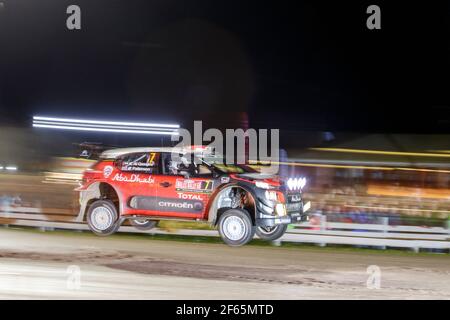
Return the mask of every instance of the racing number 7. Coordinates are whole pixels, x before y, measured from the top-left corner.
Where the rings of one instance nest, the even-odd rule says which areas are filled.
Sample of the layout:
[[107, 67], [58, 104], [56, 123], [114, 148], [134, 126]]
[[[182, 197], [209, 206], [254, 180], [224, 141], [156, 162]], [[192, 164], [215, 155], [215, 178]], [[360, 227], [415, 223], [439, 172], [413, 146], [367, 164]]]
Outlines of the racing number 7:
[[156, 156], [156, 153], [152, 152], [151, 154], [150, 152], [150, 156], [148, 162], [150, 164], [153, 166], [152, 164], [154, 164], [154, 160]]

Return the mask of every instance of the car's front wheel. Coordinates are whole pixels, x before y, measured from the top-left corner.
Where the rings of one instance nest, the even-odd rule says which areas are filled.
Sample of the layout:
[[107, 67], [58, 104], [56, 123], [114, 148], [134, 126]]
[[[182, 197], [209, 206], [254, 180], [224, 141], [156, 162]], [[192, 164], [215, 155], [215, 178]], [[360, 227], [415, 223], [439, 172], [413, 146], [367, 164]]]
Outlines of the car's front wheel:
[[225, 243], [231, 246], [241, 246], [246, 244], [253, 239], [255, 232], [255, 228], [253, 225], [251, 218], [249, 214], [246, 210], [240, 209], [229, 209], [220, 215], [218, 223], [218, 227], [219, 233], [221, 237]]
[[287, 229], [288, 224], [285, 224], [281, 225], [277, 225], [273, 227], [262, 227], [260, 226], [256, 228], [256, 233], [259, 238], [263, 240], [272, 241], [276, 240], [283, 236]]
[[157, 221], [145, 219], [134, 219], [130, 220], [131, 225], [135, 227], [136, 229], [146, 231], [153, 229], [157, 224]]
[[105, 236], [115, 233], [120, 227], [120, 223], [117, 210], [113, 202], [109, 200], [97, 200], [90, 206], [87, 215], [87, 222], [89, 227], [91, 231], [95, 233], [96, 235]]

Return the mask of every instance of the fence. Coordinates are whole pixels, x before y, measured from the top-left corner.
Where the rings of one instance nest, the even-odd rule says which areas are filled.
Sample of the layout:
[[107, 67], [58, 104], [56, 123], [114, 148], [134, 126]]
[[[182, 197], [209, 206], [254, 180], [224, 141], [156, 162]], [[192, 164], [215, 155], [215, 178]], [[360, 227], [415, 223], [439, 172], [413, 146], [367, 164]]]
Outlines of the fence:
[[[325, 215], [321, 215], [318, 223], [307, 222], [293, 225], [280, 240], [285, 242], [310, 243], [322, 246], [329, 244], [376, 247], [382, 249], [389, 247], [398, 248], [408, 248], [417, 252], [421, 249], [429, 249], [450, 250], [450, 229], [442, 227], [397, 226], [389, 225], [389, 218], [384, 218], [377, 224], [369, 224], [328, 222]], [[10, 225], [36, 227], [44, 230], [51, 229], [84, 230], [88, 230], [88, 226], [84, 223], [76, 222], [76, 217], [67, 212], [47, 209], [29, 208], [8, 208], [8, 210], [0, 211], [0, 218], [4, 225]], [[156, 228], [150, 231], [141, 231], [129, 226], [122, 226], [118, 232], [157, 234], [172, 234], [188, 236], [219, 236], [215, 230], [179, 229], [172, 232]]]
[[287, 241], [295, 240], [295, 242], [316, 243], [320, 245], [333, 244], [364, 246], [372, 246], [384, 249], [387, 247], [410, 248], [418, 252], [421, 248], [426, 249], [450, 249], [450, 229], [441, 227], [426, 227], [389, 225], [389, 218], [382, 218], [379, 224], [365, 224], [353, 223], [327, 222], [326, 216], [321, 215], [319, 224], [306, 223], [294, 225], [293, 229], [286, 233], [282, 240]]

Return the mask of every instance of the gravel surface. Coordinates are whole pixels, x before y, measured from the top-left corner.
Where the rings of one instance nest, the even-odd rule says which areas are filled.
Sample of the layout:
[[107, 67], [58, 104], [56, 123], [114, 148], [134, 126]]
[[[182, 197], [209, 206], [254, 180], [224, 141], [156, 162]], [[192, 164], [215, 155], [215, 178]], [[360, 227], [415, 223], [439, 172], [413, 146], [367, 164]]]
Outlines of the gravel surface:
[[[39, 232], [2, 228], [0, 232], [0, 299], [30, 298], [35, 299], [214, 299], [450, 299], [450, 258], [448, 254], [378, 253], [325, 248], [295, 248], [251, 246], [231, 248], [226, 245], [149, 239], [145, 236], [133, 237], [121, 236], [97, 237], [89, 233], [57, 232]], [[370, 270], [380, 271], [379, 289], [373, 288], [377, 282], [368, 281], [371, 277]]]

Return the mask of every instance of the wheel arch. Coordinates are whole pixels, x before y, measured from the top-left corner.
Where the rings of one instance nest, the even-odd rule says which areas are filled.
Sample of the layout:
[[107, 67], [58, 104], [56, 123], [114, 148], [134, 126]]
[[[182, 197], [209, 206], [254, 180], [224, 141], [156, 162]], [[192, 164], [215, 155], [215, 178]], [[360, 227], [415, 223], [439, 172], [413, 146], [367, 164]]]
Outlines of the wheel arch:
[[77, 218], [79, 222], [85, 221], [86, 214], [90, 206], [97, 200], [103, 199], [107, 199], [111, 200], [114, 204], [120, 217], [122, 211], [120, 197], [119, 193], [115, 187], [110, 184], [106, 182], [95, 182], [90, 185], [86, 190], [80, 191], [80, 211]]
[[247, 193], [251, 197], [252, 201], [251, 201], [253, 205], [248, 207], [250, 207], [249, 213], [254, 225], [256, 221], [256, 209], [257, 211], [256, 204], [256, 196], [252, 190], [246, 186], [240, 185], [242, 184], [233, 183], [224, 186], [217, 191], [213, 197], [213, 199], [210, 203], [208, 210], [208, 222], [213, 225], [217, 224], [218, 219], [223, 212], [230, 208], [228, 207], [220, 207], [219, 201], [221, 196], [225, 193], [235, 188], [241, 189]]

